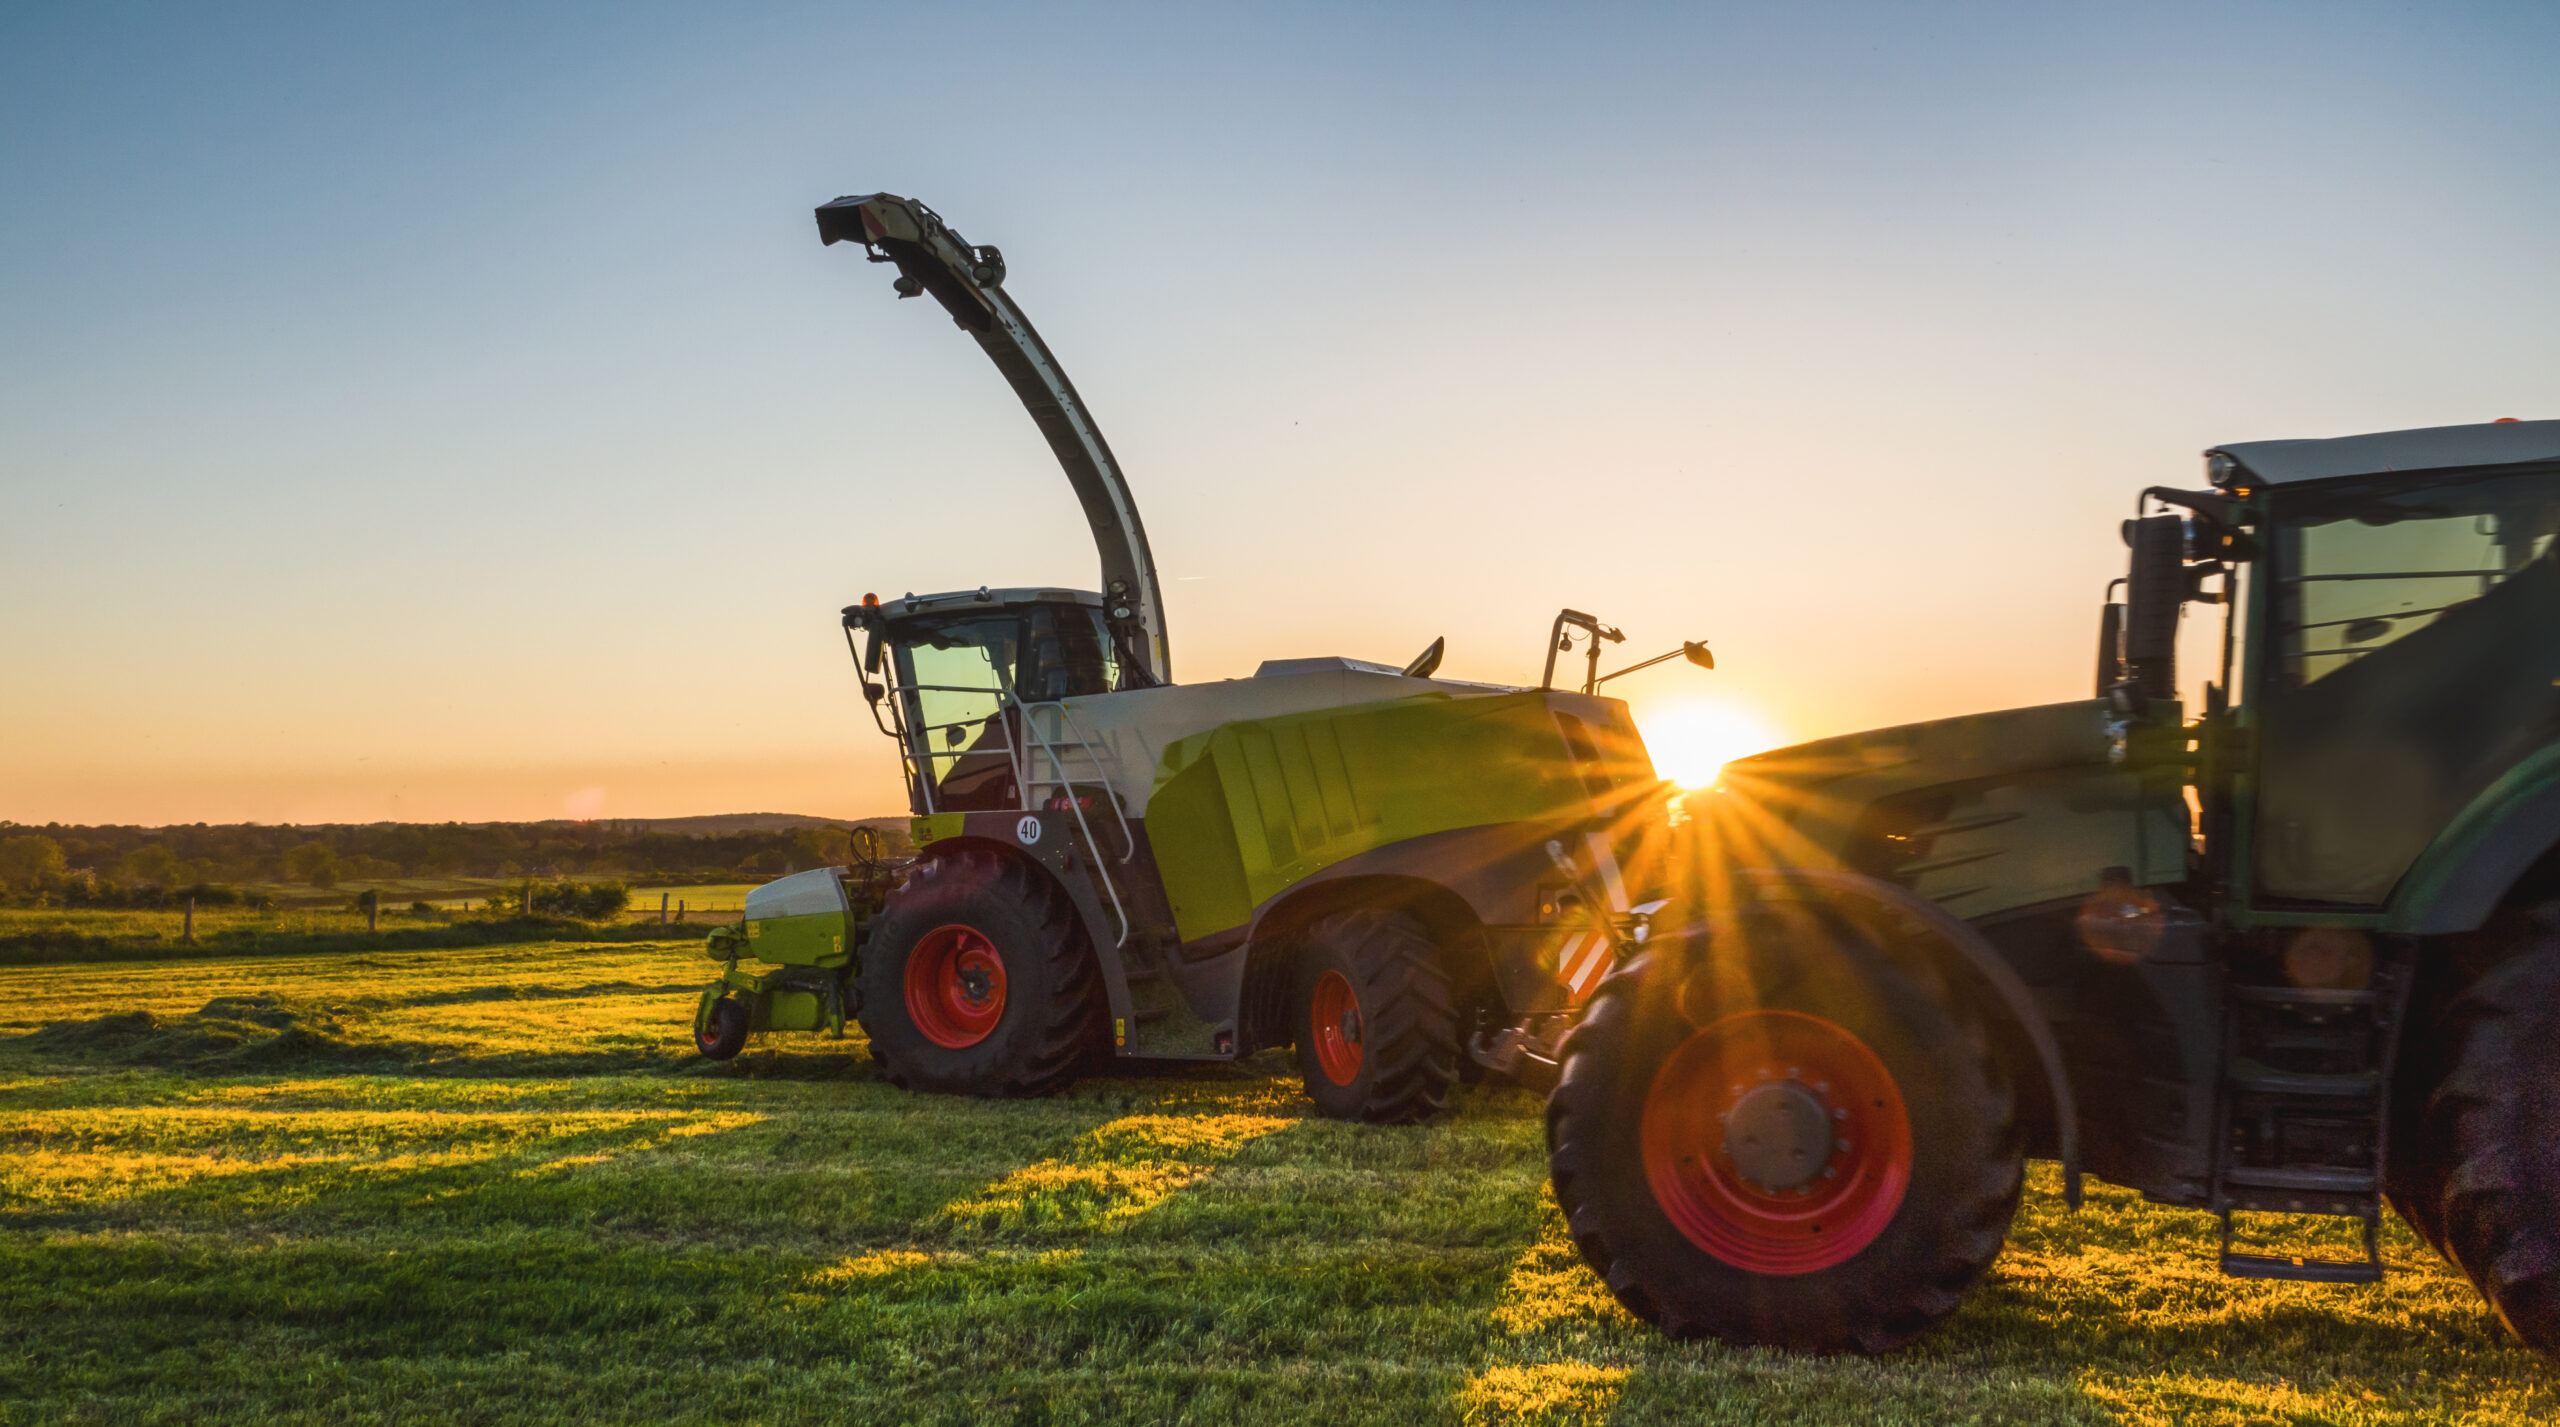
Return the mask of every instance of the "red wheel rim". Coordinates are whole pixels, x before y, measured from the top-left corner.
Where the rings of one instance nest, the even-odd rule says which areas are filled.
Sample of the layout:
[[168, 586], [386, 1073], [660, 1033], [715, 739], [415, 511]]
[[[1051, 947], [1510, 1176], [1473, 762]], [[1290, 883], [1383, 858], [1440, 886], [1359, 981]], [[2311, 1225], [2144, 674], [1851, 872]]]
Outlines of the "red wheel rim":
[[1643, 1106], [1640, 1135], [1647, 1180], [1665, 1215], [1693, 1244], [1728, 1265], [1765, 1275], [1817, 1272], [1845, 1261], [1870, 1244], [1893, 1219], [1910, 1183], [1913, 1149], [1908, 1113], [1892, 1073], [1863, 1041], [1830, 1020], [1794, 1011], [1758, 1010], [1727, 1016], [1688, 1036], [1657, 1073]]
[[1336, 1086], [1348, 1086], [1357, 1078], [1363, 1061], [1363, 1022], [1356, 992], [1341, 972], [1327, 970], [1317, 982], [1310, 999], [1311, 1038], [1320, 1070]]
[[970, 926], [954, 924], [941, 927], [925, 935], [909, 953], [904, 974], [905, 1002], [914, 1026], [932, 1043], [959, 1050], [982, 1042], [1000, 1022], [1006, 1002], [1005, 964], [991, 940]]

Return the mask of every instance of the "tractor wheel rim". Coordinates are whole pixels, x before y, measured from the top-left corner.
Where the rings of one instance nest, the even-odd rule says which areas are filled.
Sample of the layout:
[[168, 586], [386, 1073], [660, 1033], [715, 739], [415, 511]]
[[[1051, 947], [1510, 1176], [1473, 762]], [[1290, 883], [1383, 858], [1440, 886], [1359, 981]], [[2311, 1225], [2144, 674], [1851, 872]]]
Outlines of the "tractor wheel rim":
[[908, 956], [904, 976], [905, 1001], [913, 1024], [927, 1039], [944, 1048], [961, 1049], [981, 1043], [1000, 1023], [1006, 1003], [1006, 977], [1003, 959], [990, 939], [973, 927], [955, 924], [937, 928], [920, 939]]
[[1874, 1241], [1894, 1218], [1910, 1185], [1914, 1143], [1905, 1101], [1891, 1072], [1871, 1048], [1844, 1027], [1819, 1016], [1784, 1010], [1755, 1010], [1728, 1016], [1694, 1032], [1663, 1062], [1644, 1101], [1640, 1125], [1642, 1159], [1653, 1196], [1675, 1228], [1700, 1249], [1732, 1267], [1773, 1276], [1811, 1273], [1845, 1262]]
[[1358, 1077], [1364, 1058], [1363, 1036], [1364, 1025], [1356, 991], [1340, 972], [1327, 970], [1317, 982], [1310, 1000], [1310, 1033], [1320, 1070], [1336, 1086], [1350, 1086]]

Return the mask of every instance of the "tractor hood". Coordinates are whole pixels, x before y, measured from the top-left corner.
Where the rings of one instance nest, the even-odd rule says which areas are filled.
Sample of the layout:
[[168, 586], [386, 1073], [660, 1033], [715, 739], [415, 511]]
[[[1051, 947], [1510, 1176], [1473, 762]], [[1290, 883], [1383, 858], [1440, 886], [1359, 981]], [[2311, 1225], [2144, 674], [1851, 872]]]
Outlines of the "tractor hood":
[[2012, 779], [2048, 770], [2109, 767], [2113, 741], [2106, 701], [2091, 699], [1883, 728], [1772, 750], [1727, 764], [1718, 785], [1691, 798], [1692, 812], [1708, 818], [1731, 857], [1748, 865], [1848, 861], [1852, 842], [1871, 807], [1892, 798], [1943, 785]]

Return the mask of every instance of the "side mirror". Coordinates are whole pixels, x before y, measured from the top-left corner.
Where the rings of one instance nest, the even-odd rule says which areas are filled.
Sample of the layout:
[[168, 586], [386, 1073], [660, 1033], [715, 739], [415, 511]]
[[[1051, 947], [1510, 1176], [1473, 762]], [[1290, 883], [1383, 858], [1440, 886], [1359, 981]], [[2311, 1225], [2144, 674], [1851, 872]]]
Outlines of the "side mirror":
[[2130, 520], [2123, 526], [2131, 554], [2122, 624], [2122, 652], [2125, 675], [2146, 697], [2165, 701], [2176, 699], [2176, 636], [2186, 594], [2184, 518], [2173, 513]]
[[2124, 678], [2121, 644], [2125, 604], [2111, 601], [2102, 606], [2096, 666], [2095, 695], [2104, 699]]
[[1714, 656], [1703, 641], [1685, 641], [1681, 650], [1689, 662], [1703, 669], [1712, 670], [1716, 667]]

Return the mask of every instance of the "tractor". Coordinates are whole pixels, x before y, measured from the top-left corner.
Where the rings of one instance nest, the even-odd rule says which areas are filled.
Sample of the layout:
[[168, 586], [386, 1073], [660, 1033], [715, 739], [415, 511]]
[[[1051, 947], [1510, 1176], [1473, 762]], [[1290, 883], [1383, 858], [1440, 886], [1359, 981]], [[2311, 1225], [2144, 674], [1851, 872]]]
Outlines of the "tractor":
[[[1616, 960], [1630, 904], [1615, 829], [1642, 829], [1670, 801], [1624, 704], [1599, 692], [1608, 681], [1675, 658], [1713, 668], [1703, 641], [1602, 674], [1602, 651], [1625, 636], [1591, 615], [1567, 608], [1548, 629], [1543, 683], [1525, 689], [1436, 678], [1443, 641], [1402, 666], [1335, 657], [1268, 660], [1249, 678], [1175, 682], [1158, 576], [1128, 483], [1083, 401], [1007, 290], [1001, 251], [968, 243], [923, 203], [872, 193], [819, 206], [819, 235], [895, 268], [899, 296], [929, 295], [994, 361], [1066, 470], [1100, 551], [1101, 590], [997, 586], [856, 602], [841, 617], [876, 727], [899, 749], [917, 853], [894, 865], [867, 845], [850, 866], [797, 873], [751, 892], [742, 922], [706, 942], [723, 971], [697, 1004], [695, 1040], [705, 1056], [733, 1057], [757, 1031], [864, 1031], [889, 1081], [918, 1090], [981, 1096], [1038, 1095], [1110, 1061], [1222, 1061], [1291, 1046], [1314, 1105], [1334, 1117], [1389, 1123], [1429, 1118], [1461, 1077], [1545, 1074], [1582, 1001]], [[1580, 688], [1557, 688], [1558, 656], [1580, 650]]]
[[[1626, 855], [1653, 916], [1569, 1033], [1546, 1115], [1552, 1186], [1581, 1252], [1623, 1305], [1675, 1336], [1823, 1351], [1891, 1349], [1947, 1315], [2001, 1250], [2031, 1156], [2059, 1160], [2061, 1192], [2076, 1209], [2086, 1174], [2217, 1218], [2219, 1270], [2241, 1278], [2369, 1285], [2385, 1272], [2377, 1238], [2386, 1204], [2465, 1274], [2519, 1339], [2560, 1356], [2560, 420], [2501, 422], [2209, 449], [2203, 489], [2149, 488], [2124, 527], [2130, 567], [2103, 607], [2092, 698], [1856, 733], [1741, 759]], [[2361, 1253], [2271, 1246], [2265, 1214], [2342, 1216], [2360, 1225]], [[2200, 606], [2189, 653], [2219, 652], [2191, 707], [2178, 677], [2181, 619]]]

